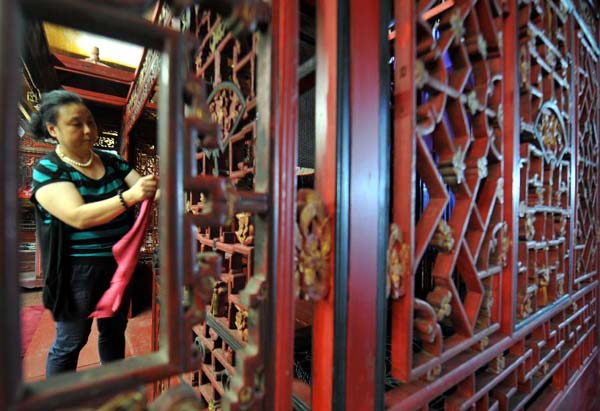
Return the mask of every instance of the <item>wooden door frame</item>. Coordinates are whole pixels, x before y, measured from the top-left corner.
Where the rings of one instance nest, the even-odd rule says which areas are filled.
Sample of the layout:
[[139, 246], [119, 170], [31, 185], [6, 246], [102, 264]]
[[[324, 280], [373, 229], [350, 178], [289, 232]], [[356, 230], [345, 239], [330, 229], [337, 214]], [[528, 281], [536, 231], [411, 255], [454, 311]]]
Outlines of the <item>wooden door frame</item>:
[[387, 302], [385, 294], [388, 227], [390, 108], [389, 84], [390, 80], [389, 57], [390, 48], [387, 37], [391, 3], [386, 0], [371, 1], [341, 0], [332, 3], [322, 0], [317, 2], [317, 87], [316, 91], [317, 123], [321, 112], [326, 114], [322, 127], [317, 126], [316, 151], [317, 155], [316, 188], [322, 195], [331, 214], [335, 216], [335, 242], [332, 295], [317, 304], [315, 314], [315, 335], [313, 339], [314, 360], [312, 406], [319, 410], [369, 409], [382, 410], [385, 367], [386, 312]]

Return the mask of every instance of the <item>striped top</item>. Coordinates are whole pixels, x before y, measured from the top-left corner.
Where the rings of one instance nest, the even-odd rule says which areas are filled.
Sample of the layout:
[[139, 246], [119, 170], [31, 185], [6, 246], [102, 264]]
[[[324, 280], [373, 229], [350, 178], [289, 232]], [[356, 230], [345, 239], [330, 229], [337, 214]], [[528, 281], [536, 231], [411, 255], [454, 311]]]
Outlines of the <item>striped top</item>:
[[[35, 166], [33, 172], [32, 193], [31, 200], [35, 205], [37, 209], [36, 217], [41, 220], [37, 222], [38, 228], [50, 227], [52, 220], [56, 218], [46, 211], [37, 201], [35, 196], [38, 189], [51, 183], [68, 181], [73, 183], [86, 203], [90, 203], [103, 200], [117, 195], [119, 189], [128, 189], [124, 179], [132, 169], [119, 155], [106, 151], [94, 149], [95, 153], [101, 158], [106, 170], [104, 176], [97, 180], [89, 178], [70, 165], [62, 161], [54, 151], [42, 158]], [[65, 224], [66, 250], [68, 256], [75, 257], [112, 257], [112, 246], [129, 230], [131, 219], [128, 213], [123, 213], [113, 220], [103, 225], [80, 230]], [[45, 244], [45, 236], [39, 234], [49, 230], [38, 230], [38, 239], [42, 251], [48, 249]]]

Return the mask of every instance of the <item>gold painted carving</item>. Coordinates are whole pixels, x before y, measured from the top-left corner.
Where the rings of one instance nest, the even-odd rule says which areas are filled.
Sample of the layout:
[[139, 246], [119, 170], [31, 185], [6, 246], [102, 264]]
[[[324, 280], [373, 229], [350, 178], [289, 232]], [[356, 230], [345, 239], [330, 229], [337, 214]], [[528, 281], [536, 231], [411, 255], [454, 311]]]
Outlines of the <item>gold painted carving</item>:
[[236, 313], [235, 320], [235, 325], [237, 330], [240, 331], [242, 340], [247, 342], [248, 338], [248, 314], [244, 311], [241, 310]]
[[519, 69], [520, 78], [521, 82], [521, 86], [525, 89], [530, 89], [530, 64], [526, 46], [522, 45], [520, 49], [520, 53], [519, 58], [520, 58]]
[[417, 59], [415, 65], [415, 80], [418, 88], [422, 88], [425, 84], [427, 80], [428, 76], [428, 74], [423, 61], [419, 59]]
[[210, 311], [213, 316], [225, 316], [227, 313], [227, 284], [222, 281], [217, 281], [213, 289], [213, 294], [212, 294]]
[[225, 30], [223, 24], [219, 21], [217, 21], [213, 27], [212, 35], [211, 35], [209, 48], [212, 54], [214, 54], [219, 44], [224, 37], [225, 33]]
[[484, 38], [482, 34], [477, 35], [477, 48], [479, 52], [485, 61], [487, 58], [487, 43]]
[[234, 128], [241, 113], [244, 107], [239, 95], [233, 89], [227, 88], [220, 88], [214, 95], [209, 104], [209, 109], [211, 113], [212, 120], [222, 126], [223, 135], [226, 136], [230, 134]]
[[427, 373], [424, 377], [426, 381], [431, 382], [436, 380], [441, 374], [442, 369], [442, 365], [438, 364], [433, 367], [427, 371]]
[[550, 273], [548, 267], [538, 271], [538, 279], [539, 291], [541, 292], [542, 302], [543, 306], [548, 304], [548, 288], [550, 280]]
[[238, 229], [235, 233], [237, 238], [240, 243], [248, 246], [253, 244], [254, 238], [254, 226], [249, 223], [251, 214], [246, 212], [238, 213], [237, 212], [236, 217], [238, 221]]
[[525, 233], [525, 239], [529, 241], [533, 240], [535, 235], [535, 228], [534, 224], [536, 217], [530, 213], [526, 213], [525, 218], [521, 218], [519, 221], [520, 226], [519, 231]]
[[557, 116], [554, 112], [547, 109], [543, 111], [539, 114], [537, 126], [537, 132], [540, 138], [540, 141], [543, 146], [546, 160], [551, 163], [557, 159], [560, 155], [565, 146], [566, 142], [563, 133], [562, 127]]
[[488, 347], [489, 343], [489, 338], [486, 336], [485, 336], [478, 342], [477, 347], [477, 349], [481, 351], [485, 350]]
[[442, 332], [434, 308], [427, 302], [417, 298], [414, 299], [414, 328], [416, 332], [416, 336], [420, 339], [423, 345], [423, 351], [432, 356], [441, 356], [443, 339]]
[[496, 375], [501, 373], [505, 368], [505, 358], [502, 354], [494, 358], [490, 363], [488, 367], [488, 370]]
[[477, 98], [477, 95], [475, 91], [471, 91], [467, 96], [467, 106], [471, 115], [475, 115], [479, 109], [480, 108], [480, 104]]
[[216, 283], [216, 279], [221, 273], [222, 262], [221, 257], [218, 253], [210, 252], [202, 252], [196, 254], [196, 261], [193, 276], [190, 283], [184, 287], [183, 296], [184, 304], [186, 311], [185, 315], [190, 324], [197, 324], [204, 321], [206, 313], [206, 306], [212, 302], [214, 289]]
[[466, 153], [459, 145], [454, 153], [450, 162], [439, 163], [439, 171], [445, 183], [451, 185], [456, 185], [461, 184], [464, 178], [464, 173], [466, 169], [465, 159]]
[[436, 247], [442, 252], [447, 253], [451, 251], [454, 246], [455, 242], [451, 228], [445, 220], [441, 219], [437, 227], [434, 235], [430, 244]]
[[459, 10], [457, 10], [450, 18], [451, 29], [454, 35], [454, 40], [455, 44], [459, 44], [463, 41], [463, 37], [465, 33], [465, 28]]
[[297, 220], [295, 226], [296, 274], [298, 296], [305, 299], [319, 300], [327, 295], [329, 290], [329, 260], [332, 247], [332, 237], [330, 221], [323, 201], [316, 191], [302, 188], [298, 193]]
[[402, 233], [397, 225], [394, 222], [390, 227], [390, 233], [388, 245], [387, 264], [386, 296], [395, 299], [399, 298], [405, 295], [404, 282], [404, 277], [408, 275], [410, 271], [409, 253], [410, 249], [409, 245], [403, 242]]
[[503, 204], [504, 202], [504, 179], [502, 178], [497, 179], [496, 196], [500, 204]]
[[532, 312], [532, 295], [530, 292], [526, 292], [519, 307], [519, 314], [521, 318], [525, 318], [529, 316]]
[[558, 296], [562, 296], [565, 292], [564, 287], [564, 277], [563, 277], [556, 279], [557, 294]]
[[144, 388], [142, 387], [135, 391], [120, 394], [97, 408], [83, 408], [78, 410], [83, 411], [198, 411], [204, 409], [202, 404], [191, 387], [185, 384], [180, 384], [165, 391], [157, 398], [152, 402], [148, 404], [148, 399]]
[[510, 250], [510, 238], [508, 234], [508, 226], [506, 222], [503, 222], [502, 228], [500, 234], [500, 250], [499, 257], [498, 261], [501, 266], [505, 267], [508, 263], [508, 254]]
[[452, 312], [451, 302], [452, 298], [452, 293], [447, 289], [441, 286], [436, 286], [432, 292], [428, 293], [427, 298], [428, 303], [434, 308], [438, 322], [440, 322], [451, 314]]

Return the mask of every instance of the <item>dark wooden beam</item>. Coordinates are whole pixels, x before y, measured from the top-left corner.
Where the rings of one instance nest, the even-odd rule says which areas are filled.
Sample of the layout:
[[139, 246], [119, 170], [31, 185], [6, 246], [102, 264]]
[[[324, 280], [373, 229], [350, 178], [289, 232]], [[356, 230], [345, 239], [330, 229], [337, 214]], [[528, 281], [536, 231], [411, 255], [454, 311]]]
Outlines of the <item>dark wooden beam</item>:
[[78, 94], [80, 96], [85, 100], [88, 100], [100, 103], [117, 106], [124, 107], [127, 99], [107, 94], [99, 93], [88, 90], [67, 86], [63, 86], [64, 89]]

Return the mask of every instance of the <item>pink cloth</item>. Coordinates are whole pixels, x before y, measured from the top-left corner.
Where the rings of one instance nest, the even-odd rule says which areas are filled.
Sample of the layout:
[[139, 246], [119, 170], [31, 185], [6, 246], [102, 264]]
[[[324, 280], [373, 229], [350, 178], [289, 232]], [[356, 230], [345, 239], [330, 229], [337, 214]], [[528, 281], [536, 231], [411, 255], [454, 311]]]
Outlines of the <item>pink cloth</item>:
[[113, 246], [112, 251], [117, 263], [117, 268], [111, 281], [109, 289], [107, 289], [97, 304], [96, 309], [89, 317], [92, 318], [101, 318], [112, 317], [121, 304], [124, 292], [131, 278], [136, 266], [141, 246], [144, 238], [148, 223], [152, 204], [151, 200], [143, 200], [138, 216], [132, 228]]

